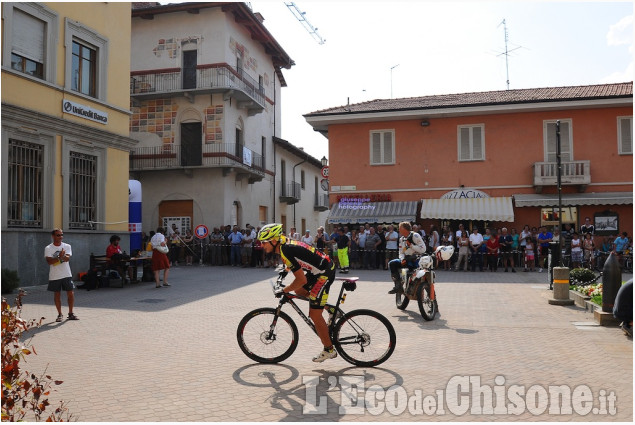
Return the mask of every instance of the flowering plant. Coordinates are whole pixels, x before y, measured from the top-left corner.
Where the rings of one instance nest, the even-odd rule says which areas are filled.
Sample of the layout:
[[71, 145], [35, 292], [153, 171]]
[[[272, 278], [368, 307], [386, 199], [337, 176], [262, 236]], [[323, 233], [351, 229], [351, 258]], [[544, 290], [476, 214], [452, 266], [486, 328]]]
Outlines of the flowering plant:
[[593, 297], [597, 296], [602, 295], [602, 283], [599, 283], [594, 285], [582, 286], [574, 285], [569, 288], [573, 290], [579, 292], [586, 296]]

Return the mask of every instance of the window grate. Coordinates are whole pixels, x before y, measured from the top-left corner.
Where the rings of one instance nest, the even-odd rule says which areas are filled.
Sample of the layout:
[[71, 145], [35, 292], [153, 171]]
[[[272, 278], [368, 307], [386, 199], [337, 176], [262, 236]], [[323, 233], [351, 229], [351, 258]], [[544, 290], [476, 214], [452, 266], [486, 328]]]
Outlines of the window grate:
[[7, 225], [11, 227], [34, 228], [42, 228], [43, 192], [43, 184], [42, 180], [43, 170], [43, 146], [13, 139], [9, 139], [8, 156], [8, 210]]
[[69, 228], [76, 229], [88, 229], [92, 228], [91, 221], [95, 221], [96, 205], [96, 188], [97, 166], [97, 157], [90, 155], [71, 151], [69, 157], [70, 164], [69, 171]]

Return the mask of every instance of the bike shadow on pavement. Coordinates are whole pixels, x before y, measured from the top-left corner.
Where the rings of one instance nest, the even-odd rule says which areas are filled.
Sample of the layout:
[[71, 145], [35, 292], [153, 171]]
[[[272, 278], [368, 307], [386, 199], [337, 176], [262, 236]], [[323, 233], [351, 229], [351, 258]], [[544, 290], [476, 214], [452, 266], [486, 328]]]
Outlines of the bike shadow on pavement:
[[[359, 394], [355, 385], [362, 383], [362, 391], [372, 391], [373, 387], [385, 389], [395, 385], [402, 386], [404, 381], [401, 375], [390, 369], [378, 367], [359, 367], [351, 366], [335, 370], [313, 369], [302, 376], [296, 368], [283, 364], [262, 364], [256, 363], [241, 367], [233, 373], [233, 379], [240, 385], [263, 389], [261, 395], [256, 389], [250, 392], [253, 397], [263, 397], [272, 407], [285, 413], [286, 417], [280, 417], [278, 413], [269, 418], [263, 413], [263, 421], [273, 420], [282, 422], [297, 421], [312, 422], [352, 420], [363, 418], [363, 414], [340, 413], [343, 405], [345, 409], [361, 404], [363, 407], [363, 401], [351, 398], [351, 394]], [[349, 390], [343, 390], [343, 383]]]
[[447, 321], [442, 318], [441, 312], [438, 312], [434, 320], [430, 321], [425, 321], [419, 312], [405, 310], [399, 315], [392, 315], [400, 322], [416, 322], [419, 328], [430, 331], [445, 330], [453, 330], [461, 334], [469, 334], [478, 333], [479, 331], [475, 329], [451, 328], [453, 327], [448, 326]]

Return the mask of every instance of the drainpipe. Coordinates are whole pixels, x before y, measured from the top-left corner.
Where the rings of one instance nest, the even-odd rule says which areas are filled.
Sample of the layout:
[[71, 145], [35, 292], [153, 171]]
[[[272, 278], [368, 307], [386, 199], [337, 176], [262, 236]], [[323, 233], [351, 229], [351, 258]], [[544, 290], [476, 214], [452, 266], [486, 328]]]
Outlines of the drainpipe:
[[273, 134], [272, 138], [273, 154], [273, 168], [274, 172], [273, 185], [273, 193], [272, 206], [273, 217], [271, 222], [274, 223], [276, 222], [276, 193], [275, 188], [277, 173], [277, 168], [276, 145], [274, 142], [273, 137], [275, 137], [276, 131], [276, 110], [277, 106], [276, 91], [276, 81], [277, 77], [275, 72], [275, 68], [274, 66], [273, 79], [273, 88], [274, 90], [273, 95], [274, 99], [273, 120]]

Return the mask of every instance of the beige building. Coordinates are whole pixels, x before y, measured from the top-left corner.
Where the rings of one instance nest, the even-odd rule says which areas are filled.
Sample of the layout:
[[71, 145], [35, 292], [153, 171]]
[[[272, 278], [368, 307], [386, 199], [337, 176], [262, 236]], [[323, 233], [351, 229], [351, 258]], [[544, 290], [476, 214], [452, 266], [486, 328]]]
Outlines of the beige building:
[[[43, 259], [43, 248], [51, 242], [50, 232], [53, 227], [63, 227], [66, 241], [73, 246], [72, 270], [76, 273], [87, 269], [89, 253], [105, 253], [109, 233], [119, 233], [124, 236], [128, 229], [128, 202], [129, 152], [137, 143], [129, 137], [130, 97], [128, 86], [130, 63], [130, 3], [10, 3], [2, 2], [2, 176], [2, 254], [2, 267], [17, 270], [23, 285], [44, 284], [48, 279], [48, 266]], [[126, 246], [128, 237], [122, 237], [122, 246]]]
[[[204, 223], [209, 229], [223, 225], [256, 225], [296, 217], [297, 225], [314, 229], [325, 221], [324, 190], [315, 186], [315, 177], [320, 174], [321, 162], [279, 138], [281, 133], [281, 88], [286, 86], [282, 70], [289, 69], [295, 64], [265, 26], [261, 16], [244, 3], [189, 3], [162, 5], [154, 3], [132, 3], [132, 58], [130, 80], [131, 111], [130, 136], [140, 142], [130, 155], [131, 177], [141, 182], [143, 197], [143, 230], [147, 232], [176, 223], [184, 231]], [[291, 197], [286, 197], [288, 183], [300, 183], [303, 175], [305, 185]]]

